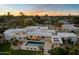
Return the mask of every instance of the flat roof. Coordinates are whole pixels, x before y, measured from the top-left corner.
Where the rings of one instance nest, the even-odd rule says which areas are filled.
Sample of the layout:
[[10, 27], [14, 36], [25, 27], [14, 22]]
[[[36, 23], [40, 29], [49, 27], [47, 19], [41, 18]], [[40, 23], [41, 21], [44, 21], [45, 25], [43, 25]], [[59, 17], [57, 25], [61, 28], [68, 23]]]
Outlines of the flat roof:
[[36, 30], [34, 31], [29, 31], [28, 30], [27, 35], [32, 35], [43, 36], [52, 36], [52, 33], [46, 31]]
[[57, 33], [57, 36], [62, 37], [78, 37], [73, 33], [67, 33], [61, 32], [63, 33]]
[[[47, 28], [49, 27], [36, 26], [30, 26], [25, 28], [21, 28], [9, 29], [4, 32], [4, 34], [12, 35], [10, 34], [15, 33], [19, 33], [17, 32], [21, 33], [20, 32], [22, 33], [23, 32], [27, 35], [31, 35], [44, 36], [52, 36], [53, 33], [55, 33], [55, 30], [51, 30]], [[39, 29], [39, 27], [40, 27], [40, 28]]]

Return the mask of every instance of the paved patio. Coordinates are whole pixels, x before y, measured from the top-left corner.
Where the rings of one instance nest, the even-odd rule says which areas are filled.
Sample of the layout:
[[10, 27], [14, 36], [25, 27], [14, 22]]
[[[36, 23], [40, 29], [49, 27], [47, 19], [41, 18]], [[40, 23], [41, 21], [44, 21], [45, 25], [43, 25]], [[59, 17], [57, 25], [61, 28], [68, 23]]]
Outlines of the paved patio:
[[50, 55], [48, 52], [48, 50], [51, 50], [52, 43], [49, 41], [45, 41], [44, 50], [44, 54], [46, 55]]

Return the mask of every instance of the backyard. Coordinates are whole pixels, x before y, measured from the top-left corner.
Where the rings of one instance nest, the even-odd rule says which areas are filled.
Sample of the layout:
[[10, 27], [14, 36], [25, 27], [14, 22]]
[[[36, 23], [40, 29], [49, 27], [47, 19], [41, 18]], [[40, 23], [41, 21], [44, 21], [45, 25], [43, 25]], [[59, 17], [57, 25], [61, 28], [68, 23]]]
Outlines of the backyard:
[[24, 50], [12, 50], [11, 48], [11, 44], [8, 42], [0, 44], [0, 55], [43, 55], [43, 51], [36, 51]]
[[10, 44], [11, 43], [8, 42], [0, 44], [0, 55], [4, 54], [8, 54], [10, 50]]
[[43, 55], [43, 52], [41, 51], [37, 51], [25, 50], [11, 50], [10, 54], [11, 52], [11, 55]]

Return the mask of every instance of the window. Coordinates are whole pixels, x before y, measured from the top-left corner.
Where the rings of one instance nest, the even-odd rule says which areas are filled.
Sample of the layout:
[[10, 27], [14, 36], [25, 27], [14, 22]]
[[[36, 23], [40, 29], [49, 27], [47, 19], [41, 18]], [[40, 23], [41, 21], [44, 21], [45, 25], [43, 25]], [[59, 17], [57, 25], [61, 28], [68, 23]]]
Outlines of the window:
[[54, 40], [55, 42], [59, 42], [59, 40]]
[[25, 34], [25, 32], [22, 33]]
[[45, 36], [41, 36], [41, 38], [45, 39]]
[[51, 37], [46, 37], [49, 39]]
[[32, 49], [31, 47], [30, 49]]
[[30, 36], [31, 38], [33, 37], [31, 36]]
[[22, 39], [22, 37], [19, 37], [19, 39]]
[[27, 40], [27, 37], [26, 38]]
[[57, 38], [52, 38], [55, 39], [59, 39]]
[[36, 48], [33, 49], [36, 50]]
[[60, 44], [60, 47], [62, 47], [62, 44]]
[[54, 38], [52, 39], [56, 42], [59, 42], [58, 38]]

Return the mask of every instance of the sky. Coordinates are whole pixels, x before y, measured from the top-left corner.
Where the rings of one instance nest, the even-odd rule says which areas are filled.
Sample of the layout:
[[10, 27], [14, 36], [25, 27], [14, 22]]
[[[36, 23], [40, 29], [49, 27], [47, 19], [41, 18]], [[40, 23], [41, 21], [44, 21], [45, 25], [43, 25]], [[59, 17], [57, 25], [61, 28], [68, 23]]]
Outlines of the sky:
[[79, 4], [0, 4], [0, 15], [8, 14], [6, 13], [9, 12], [14, 15], [17, 16], [15, 15], [19, 15], [20, 12], [22, 12], [26, 15], [39, 15], [44, 16], [42, 15], [49, 14], [47, 15], [52, 16], [65, 15], [70, 15], [68, 14], [75, 15], [79, 15]]

